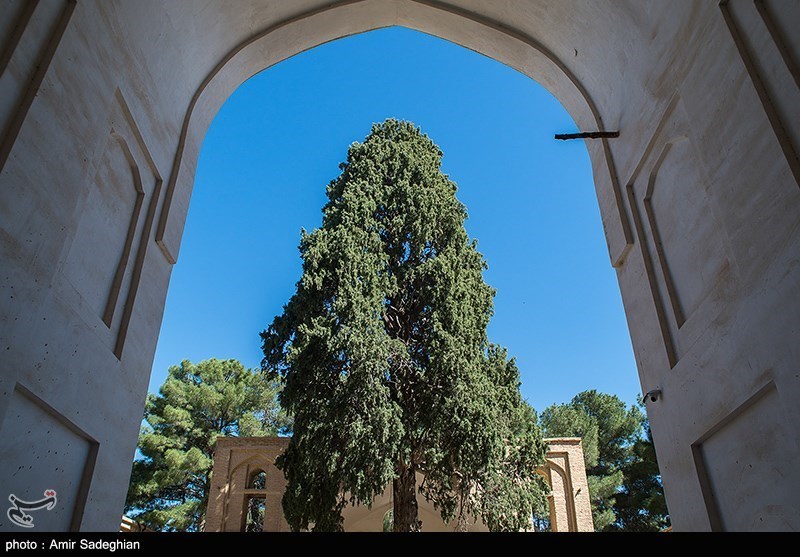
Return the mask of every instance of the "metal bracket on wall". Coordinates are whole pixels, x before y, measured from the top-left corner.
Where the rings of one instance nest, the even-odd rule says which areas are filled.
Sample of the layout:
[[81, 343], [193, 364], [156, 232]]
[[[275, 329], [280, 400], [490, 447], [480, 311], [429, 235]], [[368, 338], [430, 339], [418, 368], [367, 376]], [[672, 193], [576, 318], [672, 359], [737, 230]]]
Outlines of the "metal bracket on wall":
[[555, 139], [558, 140], [587, 139], [619, 138], [620, 133], [619, 131], [596, 131], [592, 132], [585, 132], [565, 134], [555, 134]]

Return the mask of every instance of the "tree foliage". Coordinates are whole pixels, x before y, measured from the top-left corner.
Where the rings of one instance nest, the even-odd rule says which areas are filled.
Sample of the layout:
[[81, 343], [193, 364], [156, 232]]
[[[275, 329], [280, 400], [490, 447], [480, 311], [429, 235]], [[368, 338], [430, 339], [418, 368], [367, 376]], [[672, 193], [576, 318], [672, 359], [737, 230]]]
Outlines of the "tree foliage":
[[659, 530], [668, 520], [655, 454], [645, 416], [636, 406], [627, 407], [617, 396], [590, 390], [579, 393], [569, 403], [550, 406], [541, 413], [540, 424], [547, 437], [582, 437], [595, 530]]
[[[533, 470], [543, 461], [544, 449], [536, 423], [524, 424], [518, 369], [503, 349], [488, 344], [486, 329], [493, 310], [493, 291], [482, 279], [485, 262], [464, 229], [466, 209], [456, 198], [456, 185], [440, 170], [442, 151], [410, 123], [389, 120], [374, 127], [364, 142], [351, 145], [340, 176], [329, 184], [322, 226], [309, 234], [302, 231], [300, 249], [304, 270], [294, 295], [263, 335], [264, 367], [270, 377], [282, 379], [281, 405], [295, 418], [294, 435], [280, 463], [289, 482], [282, 506], [292, 529], [338, 530], [342, 527], [341, 510], [349, 503], [368, 504], [393, 481], [395, 530], [419, 530], [416, 496], [418, 491], [439, 509], [444, 519], [463, 522], [480, 515], [493, 529], [516, 529], [528, 525], [532, 503], [542, 497], [541, 481]], [[416, 473], [425, 474], [421, 486], [416, 485]]]
[[138, 447], [142, 457], [134, 461], [125, 510], [146, 526], [158, 530], [195, 531], [202, 529], [207, 505], [215, 441], [220, 436], [265, 436], [286, 432], [291, 423], [278, 408], [276, 385], [259, 372], [249, 370], [236, 360], [209, 359], [194, 365], [185, 359], [180, 365], [171, 367], [158, 395], [148, 394]]
[[669, 525], [669, 516], [652, 438], [649, 426], [645, 421], [646, 436], [636, 440], [632, 448], [633, 457], [623, 470], [624, 479], [621, 488], [615, 497], [614, 510], [617, 520], [609, 529], [628, 531], [660, 531]]

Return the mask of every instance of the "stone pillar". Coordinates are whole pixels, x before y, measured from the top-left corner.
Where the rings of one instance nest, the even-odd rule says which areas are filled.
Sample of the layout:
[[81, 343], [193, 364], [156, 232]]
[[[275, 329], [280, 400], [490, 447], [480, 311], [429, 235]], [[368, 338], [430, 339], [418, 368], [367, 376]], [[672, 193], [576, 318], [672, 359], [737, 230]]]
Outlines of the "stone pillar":
[[555, 438], [545, 440], [549, 446], [546, 455], [546, 476], [550, 479], [552, 491], [551, 506], [551, 527], [553, 532], [590, 532], [594, 530], [589, 489], [587, 479], [581, 438]]

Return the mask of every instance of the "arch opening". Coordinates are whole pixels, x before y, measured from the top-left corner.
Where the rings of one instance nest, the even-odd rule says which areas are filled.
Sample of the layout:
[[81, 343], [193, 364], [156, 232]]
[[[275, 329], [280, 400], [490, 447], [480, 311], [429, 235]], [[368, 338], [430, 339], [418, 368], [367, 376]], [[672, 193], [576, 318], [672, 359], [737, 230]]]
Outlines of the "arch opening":
[[[274, 288], [279, 294], [262, 313], [259, 321], [251, 313], [248, 317], [252, 331], [264, 329], [292, 294], [288, 286], [297, 280], [297, 264], [285, 262], [296, 255], [297, 232], [302, 228], [310, 230], [319, 226], [319, 210], [325, 202], [323, 185], [335, 176], [337, 164], [344, 159], [344, 147], [352, 141], [360, 141], [374, 119], [370, 119], [376, 112], [370, 112], [371, 106], [353, 117], [357, 124], [343, 125], [344, 131], [334, 129], [335, 125], [347, 119], [354, 106], [379, 89], [369, 89], [341, 111], [343, 116], [326, 118], [325, 111], [333, 109], [332, 104], [327, 104], [319, 97], [305, 93], [304, 87], [312, 87], [311, 79], [300, 79], [298, 74], [311, 75], [324, 63], [331, 64], [335, 56], [361, 64], [373, 63], [379, 55], [361, 59], [354, 53], [373, 48], [368, 41], [369, 36], [375, 34], [389, 37], [384, 41], [396, 45], [393, 55], [399, 57], [404, 44], [418, 51], [440, 44], [447, 46], [437, 50], [436, 64], [443, 64], [453, 59], [454, 52], [463, 52], [457, 60], [458, 69], [450, 72], [432, 87], [444, 87], [441, 83], [456, 80], [459, 85], [447, 88], [444, 98], [455, 93], [456, 87], [464, 85], [470, 78], [466, 68], [475, 63], [475, 71], [487, 72], [486, 68], [492, 68], [492, 74], [486, 73], [486, 79], [494, 79], [502, 73], [502, 84], [512, 86], [516, 89], [507, 96], [487, 92], [488, 98], [476, 100], [481, 92], [472, 92], [468, 102], [483, 102], [464, 112], [464, 119], [480, 120], [479, 114], [485, 109], [492, 119], [495, 115], [490, 106], [497, 104], [514, 103], [527, 108], [513, 117], [509, 116], [511, 109], [502, 113], [502, 119], [492, 126], [480, 124], [473, 130], [463, 130], [470, 123], [452, 124], [462, 107], [448, 111], [437, 104], [433, 110], [441, 110], [443, 114], [438, 120], [426, 113], [421, 116], [431, 122], [433, 141], [439, 141], [445, 152], [445, 171], [451, 174], [460, 187], [459, 195], [466, 204], [471, 217], [467, 223], [469, 232], [481, 242], [480, 248], [487, 255], [490, 272], [496, 269], [504, 275], [504, 283], [498, 283], [490, 277], [488, 282], [500, 290], [498, 302], [503, 306], [496, 311], [513, 314], [519, 325], [514, 336], [514, 345], [522, 347], [526, 343], [525, 338], [548, 333], [545, 329], [555, 329], [554, 324], [564, 331], [571, 328], [573, 336], [590, 341], [596, 327], [607, 327], [613, 321], [618, 340], [607, 352], [593, 340], [596, 352], [597, 368], [614, 375], [614, 365], [620, 369], [617, 375], [626, 373], [631, 382], [622, 388], [603, 387], [601, 383], [597, 389], [620, 394], [627, 401], [632, 401], [636, 392], [634, 364], [621, 303], [616, 292], [615, 277], [602, 252], [602, 237], [596, 202], [585, 189], [571, 197], [568, 189], [560, 189], [571, 181], [584, 187], [593, 181], [583, 142], [568, 147], [552, 141], [552, 131], [574, 125], [570, 117], [548, 92], [543, 91], [531, 83], [526, 76], [500, 66], [492, 59], [472, 56], [457, 45], [403, 28], [393, 28], [364, 33], [327, 44], [323, 49], [355, 41], [352, 47], [334, 49], [334, 53], [321, 58], [310, 51], [294, 60], [283, 64], [300, 64], [291, 76], [281, 63], [252, 79], [234, 95], [239, 103], [238, 92], [242, 91], [241, 108], [225, 108], [224, 118], [230, 118], [231, 124], [218, 129], [212, 128], [212, 144], [204, 147], [222, 153], [212, 156], [209, 163], [203, 163], [199, 177], [201, 191], [194, 193], [202, 198], [203, 207], [195, 208], [203, 213], [188, 225], [187, 236], [199, 234], [187, 257], [204, 259], [205, 264], [201, 266], [208, 273], [218, 256], [227, 267], [247, 265], [240, 260], [237, 264], [227, 258], [233, 244], [239, 241], [235, 233], [204, 227], [202, 219], [220, 220], [221, 211], [229, 210], [227, 219], [234, 220], [237, 211], [242, 211], [241, 221], [248, 222], [260, 218], [259, 212], [251, 209], [261, 203], [265, 205], [274, 204], [277, 208], [273, 210], [265, 209], [267, 215], [299, 213], [303, 216], [290, 221], [281, 216], [276, 218], [281, 224], [266, 228], [254, 235], [263, 238], [270, 238], [272, 253], [283, 251], [286, 255], [276, 264], [263, 265], [254, 269], [265, 283], [264, 291]], [[544, 304], [545, 295], [531, 294], [526, 298], [525, 288], [538, 283], [537, 274], [550, 274], [557, 277], [548, 286], [550, 296], [575, 298], [566, 306], [565, 313], [575, 311], [575, 306], [594, 307], [593, 298], [611, 299], [605, 309], [593, 308], [595, 317], [580, 324], [573, 315], [549, 316], [549, 327], [543, 321], [532, 330], [522, 324], [526, 312], [536, 312], [537, 304]], [[264, 116], [242, 113], [253, 99], [263, 97], [265, 103], [277, 107], [287, 103], [290, 113], [296, 109], [290, 98], [296, 95], [302, 96], [304, 102], [324, 105], [319, 109], [307, 109], [313, 116], [291, 118], [291, 126], [283, 121], [271, 122], [270, 118], [280, 119], [286, 108], [264, 109]], [[263, 141], [255, 139], [256, 147], [247, 147], [244, 142], [231, 144], [233, 136], [240, 133], [235, 126], [258, 127], [271, 138]], [[178, 283], [194, 285], [203, 280], [200, 269], [185, 272], [180, 264], [176, 269], [170, 291], [170, 299]], [[232, 275], [228, 277], [213, 274], [205, 294], [194, 294], [203, 301], [214, 296], [213, 283], [233, 282], [242, 290], [247, 289], [244, 281]], [[278, 142], [290, 142], [293, 149], [300, 150], [307, 148], [324, 162], [317, 164], [311, 163], [308, 157], [295, 158], [289, 150], [279, 151]], [[172, 361], [157, 352], [150, 389], [157, 390], [158, 384], [155, 380]], [[589, 279], [575, 274], [570, 270], [584, 264], [592, 267], [591, 275], [600, 283], [593, 291], [587, 284]], [[513, 206], [518, 208], [507, 215], [517, 224], [496, 230], [497, 213]], [[570, 396], [554, 396], [548, 403], [565, 402], [587, 386], [576, 379], [570, 385]], [[458, 167], [482, 158], [493, 162], [476, 172], [476, 177], [469, 176], [471, 171]], [[311, 127], [318, 120], [325, 134], [335, 135], [337, 139], [328, 142], [315, 139]], [[456, 141], [465, 133], [476, 136], [466, 148], [448, 149], [448, 144]], [[230, 209], [222, 207], [216, 196], [233, 196], [244, 201]], [[289, 177], [283, 172], [273, 171], [275, 167], [284, 165], [283, 156], [292, 161], [286, 165], [297, 170], [299, 178]], [[525, 224], [526, 218], [549, 219], [554, 215], [548, 226], [534, 230]], [[342, 96], [352, 93], [347, 87], [357, 87], [361, 82], [343, 81], [344, 85], [334, 84], [325, 87], [340, 87], [336, 94]], [[551, 157], [563, 157], [562, 170], [545, 171], [550, 164], [544, 159]], [[555, 343], [564, 351], [569, 350], [564, 343], [565, 334], [552, 333], [553, 338], [541, 344]], [[183, 319], [173, 327], [186, 327], [185, 322], [198, 323], [203, 322], [203, 314], [199, 309], [190, 320]], [[292, 268], [282, 275], [282, 282], [268, 278], [281, 264]], [[407, 104], [414, 106], [410, 109], [401, 103], [383, 103], [398, 110], [415, 110], [422, 101], [414, 100]], [[521, 247], [518, 252], [512, 253], [502, 245], [506, 243], [503, 238], [513, 238]], [[498, 188], [497, 199], [492, 200], [480, 192], [481, 188]], [[486, 143], [501, 141], [503, 146], [496, 151], [482, 152]], [[256, 227], [249, 225], [238, 228], [240, 236], [252, 235]], [[282, 80], [299, 80], [299, 84], [280, 92]], [[290, 139], [292, 135], [311, 135], [310, 143], [306, 144]], [[549, 353], [545, 358], [551, 370], [556, 366], [557, 353]], [[238, 168], [255, 164], [259, 168], [255, 173], [239, 172]], [[336, 70], [320, 73], [319, 80], [326, 84]], [[209, 169], [213, 165], [226, 167], [224, 173], [214, 175]], [[528, 154], [547, 144], [547, 153], [537, 156]], [[255, 365], [261, 360], [254, 350], [247, 364]], [[264, 192], [252, 198], [253, 193], [244, 188], [256, 186]], [[516, 167], [515, 173], [503, 174], [500, 166]], [[222, 316], [227, 312], [228, 304], [220, 304], [216, 309]], [[196, 303], [186, 297], [180, 304], [184, 307], [190, 307]], [[230, 298], [230, 305], [244, 303], [241, 296]], [[545, 106], [550, 116], [538, 114], [539, 103]], [[304, 192], [297, 194], [290, 189], [312, 188], [314, 193]], [[605, 311], [611, 321], [604, 323], [598, 315]], [[519, 120], [511, 131], [503, 128], [515, 119]], [[379, 73], [366, 75], [363, 81], [379, 78]], [[505, 148], [511, 151], [497, 160], [498, 152]], [[581, 289], [581, 294], [564, 294], [569, 289]], [[565, 238], [560, 244], [552, 244], [550, 238]], [[253, 297], [264, 294], [248, 289], [248, 296]], [[276, 150], [277, 155], [263, 155], [260, 151]], [[569, 221], [576, 224], [570, 228], [556, 221]], [[563, 253], [579, 253], [585, 243], [584, 253], [572, 257]], [[536, 371], [543, 374], [547, 365], [539, 364]], [[307, 172], [299, 166], [314, 166], [313, 172]], [[379, 118], [401, 114], [381, 112]], [[169, 326], [169, 308], [165, 318], [165, 331]], [[232, 152], [247, 151], [243, 156], [234, 156]], [[253, 255], [262, 258], [266, 253], [262, 250]], [[492, 172], [497, 172], [501, 177], [492, 180]], [[209, 255], [211, 249], [216, 249], [219, 256]], [[374, 103], [379, 109], [384, 111], [384, 104]], [[515, 182], [511, 189], [505, 188], [510, 181]], [[530, 158], [530, 163], [513, 162]], [[222, 184], [231, 194], [218, 189]], [[213, 335], [206, 335], [207, 340], [213, 343]], [[531, 385], [534, 380], [531, 376], [525, 383]], [[562, 271], [556, 270], [560, 264], [566, 265]], [[507, 334], [511, 327], [504, 324], [504, 330]], [[424, 79], [428, 78], [430, 70], [426, 69]], [[469, 168], [473, 170], [479, 166], [473, 163]], [[554, 190], [561, 190], [563, 194], [555, 195]], [[396, 86], [393, 80], [391, 85], [381, 91]], [[544, 177], [536, 178], [535, 173], [541, 173]], [[387, 56], [388, 48], [380, 51]], [[535, 358], [526, 360], [533, 365]], [[206, 354], [195, 358], [211, 357]], [[425, 127], [425, 121], [417, 122]], [[294, 132], [292, 126], [301, 131]], [[525, 100], [518, 96], [525, 94]]]
[[[591, 183], [591, 173], [588, 162], [586, 159], [586, 152], [582, 143], [580, 143], [580, 144], [574, 146], [576, 147], [583, 152], [583, 153], [579, 161], [574, 161], [574, 166], [580, 166], [584, 168], [585, 172], [582, 176], [585, 184]], [[602, 253], [602, 240], [600, 240], [600, 244], [592, 246], [603, 260], [600, 265], [608, 274], [613, 279], [613, 274], [607, 261]], [[592, 221], [591, 225], [592, 229], [590, 234], [595, 240], [599, 240], [601, 237], [600, 231], [601, 225], [598, 219]], [[544, 136], [545, 140], [555, 145], [557, 149], [562, 149], [563, 145], [553, 142], [551, 134], [552, 130], [557, 128], [547, 129]], [[563, 199], [559, 201], [549, 201], [548, 208], [558, 210], [559, 206], [563, 208], [567, 203]], [[455, 180], [461, 183], [461, 174], [457, 166], [448, 166], [448, 171], [453, 173]], [[577, 393], [581, 389], [577, 388], [567, 396], [557, 399], [552, 399], [548, 402], [551, 403], [558, 401], [566, 401]], [[317, 180], [310, 185], [320, 190], [321, 190], [324, 183], [334, 176], [330, 174], [326, 180]], [[573, 125], [568, 114], [563, 114], [563, 117], [559, 116], [560, 125]], [[220, 209], [217, 201], [212, 204], [215, 222], [220, 220], [219, 213]], [[221, 113], [220, 116], [231, 117], [237, 124], [242, 125], [244, 120], [238, 119], [229, 112], [224, 111], [228, 109], [223, 109], [224, 114]], [[358, 40], [360, 45], [364, 38], [368, 36], [369, 32], [364, 34], [361, 34], [356, 37], [351, 37], [347, 39], [343, 39], [343, 41]], [[226, 188], [232, 188], [231, 184], [237, 180], [231, 178], [231, 174], [227, 172], [225, 181], [226, 185]], [[268, 324], [274, 314], [275, 313], [265, 315], [265, 319], [258, 324], [262, 328]], [[253, 91], [264, 91], [270, 88], [277, 89], [277, 79], [270, 82], [270, 87], [264, 87], [260, 89], [256, 89]], [[633, 370], [633, 362], [631, 357], [630, 365], [626, 367], [626, 371], [628, 371], [631, 379], [635, 376], [635, 372]], [[595, 213], [597, 210], [596, 201], [591, 198], [591, 194], [585, 197], [588, 201], [588, 205], [593, 206]], [[321, 201], [314, 205], [312, 205], [312, 210], [315, 214], [315, 220], [319, 212], [319, 208], [323, 205]], [[332, 163], [328, 161], [329, 173], [335, 168], [336, 163], [340, 162], [343, 159], [339, 158]], [[400, 33], [404, 36], [411, 34], [416, 35], [418, 34], [404, 29], [393, 30]], [[291, 245], [288, 249], [293, 253], [295, 253], [295, 248], [296, 238], [293, 237], [289, 242]], [[428, 36], [418, 35], [424, 38], [426, 44], [432, 41], [442, 42], [438, 39]], [[190, 222], [187, 226], [186, 237], [188, 238], [193, 232], [193, 226]], [[482, 59], [484, 64], [489, 65], [497, 66], [496, 61], [487, 59]], [[226, 163], [226, 167], [237, 167], [241, 165], [238, 158], [235, 163]], [[525, 81], [529, 86], [531, 85], [527, 77], [520, 75], [516, 77], [521, 81]], [[530, 102], [532, 104], [538, 103], [539, 96], [532, 95]], [[534, 256], [518, 255], [520, 259], [528, 259], [533, 260], [537, 258]], [[317, 78], [324, 83], [328, 84], [327, 77], [325, 74]], [[270, 72], [280, 71], [282, 64], [280, 64], [270, 69]], [[550, 104], [557, 105], [549, 94], [550, 93], [543, 92], [543, 96], [550, 97]], [[226, 146], [227, 154], [232, 150], [237, 151], [239, 147]], [[513, 205], [516, 203], [510, 198], [506, 198], [504, 204]], [[248, 84], [242, 87], [249, 87], [262, 76], [260, 76], [250, 81]], [[183, 319], [182, 322], [192, 322], [199, 321], [198, 317], [191, 319]], [[156, 372], [160, 369], [166, 367], [157, 363], [153, 370]], [[291, 130], [275, 132], [278, 134], [276, 135], [291, 134]], [[192, 257], [198, 255], [193, 250], [183, 257]], [[496, 260], [489, 256], [489, 264], [491, 268], [496, 261]], [[448, 46], [448, 48], [462, 50], [464, 48], [454, 44], [452, 47]], [[468, 201], [466, 201], [468, 209], [475, 209], [476, 207]], [[282, 299], [273, 312], [279, 309], [280, 307], [286, 300]], [[520, 278], [518, 282], [525, 282], [526, 279], [533, 279], [529, 275], [525, 278]], [[390, 32], [394, 31], [390, 29], [386, 30], [375, 31], [375, 33], [381, 33]], [[285, 72], [280, 72], [280, 79], [287, 79]], [[202, 250], [206, 251], [210, 248], [204, 243], [202, 243]], [[247, 93], [248, 98], [253, 98], [257, 93]], [[211, 131], [208, 133], [214, 133], [214, 128], [217, 124], [215, 123], [211, 125]], [[290, 231], [290, 235], [294, 230], [298, 230], [301, 226], [297, 225]], [[540, 136], [544, 128], [537, 128], [537, 132]], [[563, 234], [554, 231], [553, 236], [563, 236]], [[270, 104], [281, 104], [279, 99], [278, 101], [271, 101]], [[529, 385], [533, 382], [533, 378], [524, 382]], [[313, 147], [310, 150], [315, 153], [320, 149]], [[304, 223], [304, 226], [308, 229], [314, 228], [314, 225], [309, 226]], [[233, 195], [240, 196], [239, 190], [235, 190]], [[296, 89], [292, 89], [295, 91], [308, 84], [304, 83]], [[176, 273], [180, 273], [181, 266], [176, 267]], [[195, 277], [193, 280], [197, 280], [197, 273], [189, 273]], [[342, 152], [345, 142], [340, 145], [340, 153]], [[513, 154], [517, 157], [521, 156], [520, 152], [518, 151]], [[287, 64], [293, 64], [296, 60], [284, 62]], [[526, 200], [522, 205], [528, 207], [527, 203], [531, 200]], [[487, 101], [488, 105], [500, 101]], [[200, 191], [196, 191], [194, 195], [203, 195]], [[515, 71], [503, 70], [505, 71], [517, 75]], [[215, 140], [217, 145], [224, 142], [219, 140]], [[436, 134], [432, 134], [434, 140], [438, 140]], [[627, 338], [623, 325], [623, 337]], [[530, 146], [527, 143], [524, 148], [520, 148], [520, 151]], [[201, 175], [198, 175], [198, 180], [202, 181], [203, 179]], [[353, 139], [362, 139], [357, 134]], [[178, 284], [172, 284], [171, 289], [175, 288]], [[570, 220], [575, 217], [566, 217], [565, 220]], [[475, 234], [482, 240], [483, 240], [481, 234]], [[621, 302], [618, 309], [621, 316]], [[446, 157], [449, 151], [445, 146]], [[214, 260], [214, 257], [210, 257], [209, 263]], [[631, 393], [635, 391], [635, 387], [630, 389]], [[583, 191], [583, 195], [589, 192], [589, 190]], [[558, 109], [563, 113], [563, 109], [559, 106]], [[228, 237], [228, 242], [230, 242], [233, 237]], [[500, 337], [499, 341], [503, 344], [503, 339]], [[218, 165], [220, 158], [215, 159]], [[260, 237], [267, 237], [267, 235], [261, 234]], [[206, 213], [206, 217], [210, 217], [210, 213]], [[492, 160], [492, 154], [487, 157]], [[249, 220], [249, 217], [245, 217], [244, 220]], [[306, 129], [306, 128], [300, 125], [301, 129]], [[208, 185], [203, 183], [200, 187]], [[224, 283], [226, 281], [223, 280], [218, 282]], [[180, 356], [185, 358], [185, 353]], [[251, 115], [251, 119], [255, 119], [255, 117]], [[358, 133], [364, 133], [360, 129]], [[294, 166], [291, 162], [288, 166]], [[521, 330], [524, 334], [524, 326]], [[218, 234], [220, 233], [215, 231], [214, 234]], [[197, 209], [193, 205], [193, 210]], [[341, 41], [336, 41], [336, 43], [343, 42]], [[292, 195], [290, 194], [280, 194], [283, 195]], [[330, 46], [335, 45], [332, 42]], [[299, 55], [297, 59], [302, 58]], [[526, 170], [532, 170], [530, 167]], [[583, 206], [587, 204], [582, 202]], [[288, 299], [288, 293], [285, 298]], [[271, 111], [269, 115], [273, 115]], [[599, 262], [595, 260], [595, 264]], [[290, 283], [294, 281], [286, 281]], [[230, 355], [226, 353], [226, 357]], [[206, 149], [205, 144], [203, 149]], [[462, 155], [462, 158], [467, 158]], [[203, 165], [201, 161], [201, 168]], [[284, 112], [286, 109], [282, 109]], [[502, 165], [504, 163], [498, 163]], [[251, 201], [249, 204], [253, 204]], [[544, 265], [546, 268], [547, 264]], [[325, 86], [330, 87], [330, 85]], [[239, 93], [234, 93], [235, 95]], [[552, 126], [552, 121], [550, 125]]]

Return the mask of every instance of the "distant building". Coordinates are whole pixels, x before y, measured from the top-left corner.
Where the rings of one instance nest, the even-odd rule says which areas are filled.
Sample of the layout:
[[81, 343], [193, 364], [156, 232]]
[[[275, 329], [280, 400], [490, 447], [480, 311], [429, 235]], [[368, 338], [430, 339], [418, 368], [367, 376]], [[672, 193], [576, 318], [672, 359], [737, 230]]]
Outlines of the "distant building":
[[[274, 465], [275, 460], [287, 447], [289, 439], [280, 437], [232, 437], [218, 439], [215, 453], [211, 489], [206, 517], [205, 531], [288, 531], [289, 527], [284, 518], [281, 503], [286, 484], [283, 473]], [[549, 497], [551, 530], [555, 532], [579, 532], [594, 531], [582, 446], [580, 438], [545, 439], [548, 445], [545, 464], [539, 470], [553, 490]], [[349, 506], [343, 510], [344, 530], [351, 532], [366, 532], [383, 531], [384, 517], [393, 507], [391, 484], [377, 497], [369, 509], [363, 506]], [[419, 502], [419, 517], [423, 524], [423, 531], [438, 532], [454, 530], [454, 524], [445, 524], [431, 503], [420, 497]], [[487, 531], [487, 527], [479, 521], [468, 526], [470, 531]]]

